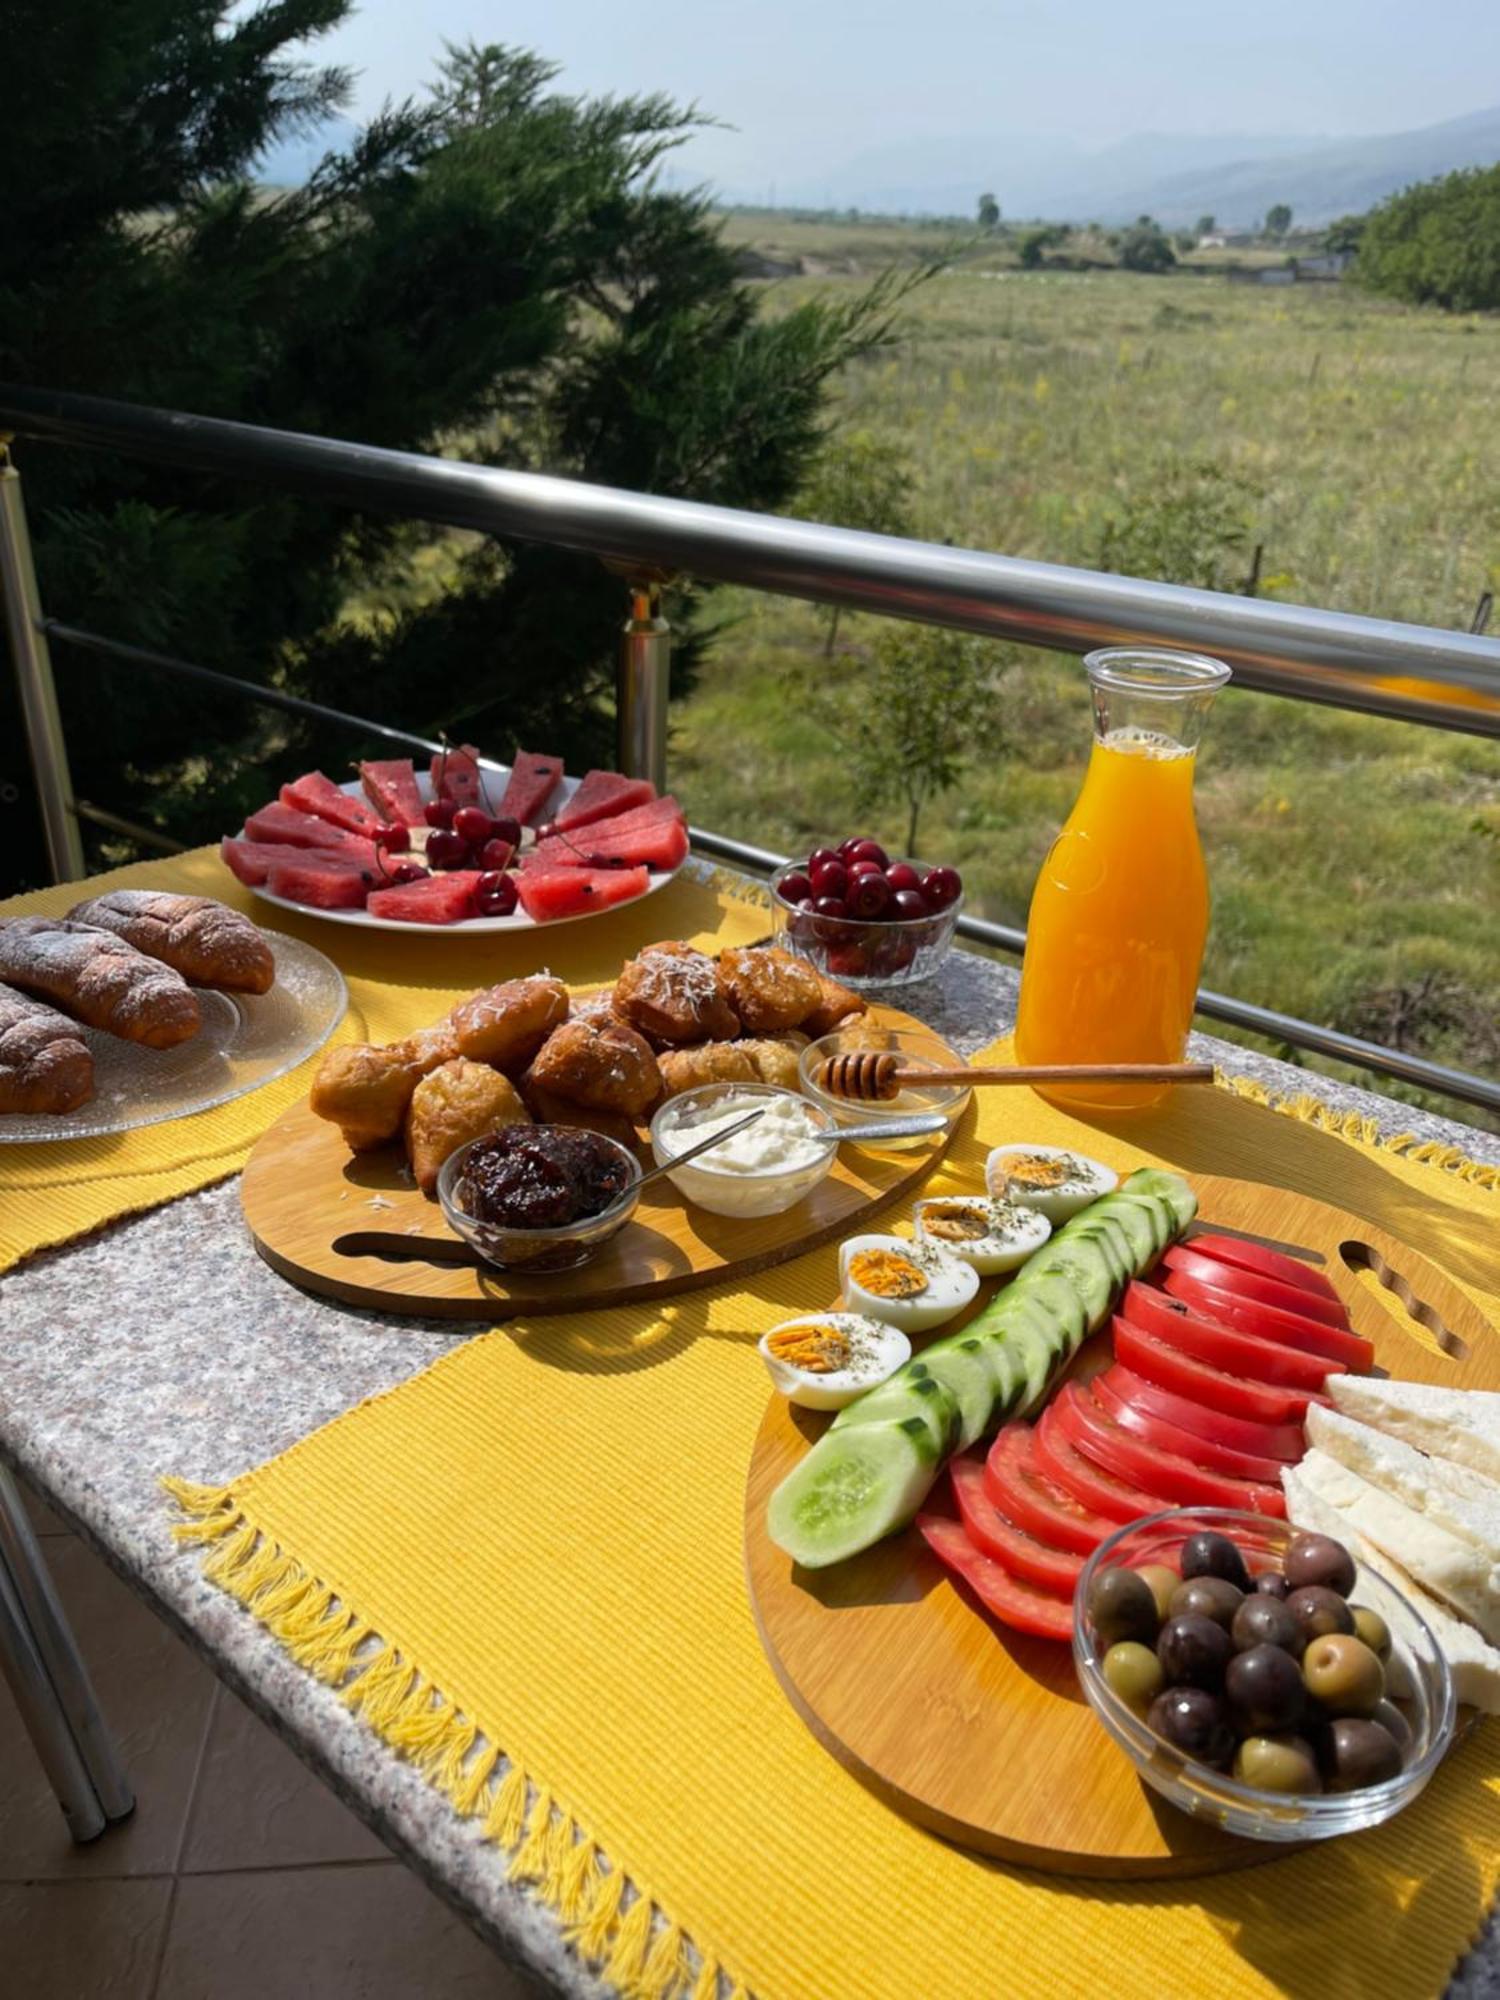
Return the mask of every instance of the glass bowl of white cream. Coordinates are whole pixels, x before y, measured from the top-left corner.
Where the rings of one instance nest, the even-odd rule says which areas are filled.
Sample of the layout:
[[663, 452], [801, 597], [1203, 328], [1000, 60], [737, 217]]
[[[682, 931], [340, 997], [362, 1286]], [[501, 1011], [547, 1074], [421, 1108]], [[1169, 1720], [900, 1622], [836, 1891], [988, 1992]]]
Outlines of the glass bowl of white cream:
[[[766, 1084], [733, 1082], [706, 1085], [680, 1093], [663, 1104], [651, 1122], [650, 1136], [656, 1164], [669, 1169], [668, 1177], [688, 1201], [715, 1214], [741, 1219], [779, 1214], [805, 1198], [830, 1172], [837, 1148], [815, 1138], [835, 1128], [832, 1116], [797, 1093]], [[670, 1165], [677, 1155], [756, 1110], [764, 1113], [752, 1124], [677, 1169]]]

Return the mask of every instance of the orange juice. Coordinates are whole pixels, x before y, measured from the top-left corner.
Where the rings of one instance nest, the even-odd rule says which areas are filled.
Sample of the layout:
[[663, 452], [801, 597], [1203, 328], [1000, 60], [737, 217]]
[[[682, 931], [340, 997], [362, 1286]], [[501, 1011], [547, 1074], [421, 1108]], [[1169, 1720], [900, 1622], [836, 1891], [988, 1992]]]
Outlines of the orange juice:
[[[1194, 747], [1206, 700], [1229, 673], [1216, 661], [1185, 672], [1193, 657], [1140, 654], [1090, 657], [1098, 729], [1080, 798], [1041, 866], [1031, 905], [1015, 1040], [1018, 1062], [1176, 1062], [1184, 1057], [1208, 926], [1209, 903], [1205, 867], [1193, 809]], [[1170, 1085], [1047, 1085], [1044, 1094], [1058, 1103], [1104, 1111], [1141, 1108], [1162, 1100]], [[1185, 684], [1172, 688], [1173, 658], [1179, 660]]]

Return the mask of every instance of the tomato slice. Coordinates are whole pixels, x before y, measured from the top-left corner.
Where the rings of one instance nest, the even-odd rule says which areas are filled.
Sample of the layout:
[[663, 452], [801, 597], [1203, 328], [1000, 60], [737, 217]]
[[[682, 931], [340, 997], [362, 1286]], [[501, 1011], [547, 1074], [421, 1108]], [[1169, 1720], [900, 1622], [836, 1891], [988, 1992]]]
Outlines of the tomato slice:
[[973, 1592], [985, 1610], [998, 1621], [1018, 1631], [1065, 1643], [1072, 1637], [1072, 1599], [1033, 1587], [1010, 1574], [1002, 1564], [974, 1547], [961, 1523], [948, 1517], [924, 1512], [917, 1515], [917, 1526], [929, 1548], [948, 1569]]
[[981, 1553], [995, 1558], [1015, 1578], [1036, 1587], [1071, 1596], [1083, 1569], [1084, 1557], [1049, 1546], [1013, 1525], [998, 1509], [986, 1490], [983, 1459], [966, 1454], [954, 1458], [948, 1466], [954, 1495], [968, 1538]]
[[1239, 1478], [1276, 1486], [1287, 1459], [1249, 1451], [1221, 1437], [1218, 1426], [1228, 1421], [1219, 1413], [1163, 1390], [1118, 1365], [1095, 1379], [1090, 1386], [1102, 1408], [1121, 1427], [1195, 1463]]
[[1119, 1525], [1162, 1510], [1165, 1504], [1161, 1497], [1117, 1478], [1083, 1455], [1059, 1427], [1054, 1407], [1049, 1403], [1034, 1428], [1032, 1449], [1036, 1471], [1085, 1507]]
[[1300, 1350], [1333, 1359], [1355, 1372], [1368, 1372], [1374, 1364], [1374, 1345], [1354, 1332], [1337, 1329], [1323, 1322], [1229, 1293], [1174, 1270], [1167, 1273], [1164, 1282], [1166, 1292], [1184, 1300], [1197, 1311], [1231, 1327], [1263, 1339], [1278, 1340]]
[[1072, 1381], [1063, 1383], [1055, 1398], [1060, 1425], [1078, 1449], [1117, 1476], [1158, 1491], [1165, 1501], [1178, 1504], [1223, 1506], [1283, 1517], [1286, 1503], [1278, 1487], [1246, 1481], [1201, 1467], [1182, 1454], [1164, 1451], [1131, 1434], [1107, 1416], [1090, 1394]]
[[1196, 1233], [1187, 1240], [1186, 1247], [1220, 1262], [1316, 1293], [1338, 1304], [1339, 1296], [1327, 1277], [1299, 1260], [1250, 1241], [1211, 1232]]
[[1002, 1427], [991, 1447], [985, 1464], [985, 1488], [992, 1502], [1014, 1525], [1038, 1541], [1081, 1555], [1088, 1555], [1116, 1529], [1117, 1521], [1086, 1508], [1070, 1492], [1046, 1478], [1034, 1463], [1032, 1427], [1022, 1422]]
[[1191, 1311], [1183, 1301], [1139, 1281], [1131, 1281], [1122, 1300], [1121, 1316], [1133, 1325], [1202, 1362], [1241, 1378], [1320, 1392], [1329, 1373], [1344, 1372], [1344, 1365], [1322, 1356], [1307, 1354], [1281, 1343], [1237, 1332]]
[[1173, 1245], [1163, 1254], [1162, 1263], [1170, 1270], [1215, 1287], [1230, 1294], [1313, 1318], [1340, 1328], [1348, 1328], [1348, 1314], [1337, 1296], [1330, 1300], [1308, 1290], [1267, 1277], [1203, 1255], [1187, 1245]]
[[[1179, 1348], [1117, 1316], [1111, 1325], [1115, 1357], [1147, 1380], [1247, 1425], [1242, 1439], [1232, 1439], [1226, 1431], [1223, 1441], [1273, 1457], [1300, 1456], [1301, 1426], [1309, 1401], [1329, 1402], [1321, 1393], [1240, 1378], [1182, 1352]], [[1275, 1449], [1272, 1440], [1273, 1432], [1291, 1429], [1296, 1451]], [[1251, 1430], [1266, 1433], [1257, 1441], [1252, 1441]]]

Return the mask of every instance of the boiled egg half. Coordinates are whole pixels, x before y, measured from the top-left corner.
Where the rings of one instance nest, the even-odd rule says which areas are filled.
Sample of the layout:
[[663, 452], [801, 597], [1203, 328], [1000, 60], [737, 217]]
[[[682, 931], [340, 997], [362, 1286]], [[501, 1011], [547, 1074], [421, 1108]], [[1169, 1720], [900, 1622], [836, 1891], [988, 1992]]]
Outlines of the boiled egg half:
[[1045, 1242], [1051, 1233], [1051, 1222], [1035, 1208], [1015, 1201], [989, 1196], [934, 1197], [919, 1201], [913, 1210], [917, 1242], [944, 1250], [985, 1276], [1014, 1270]]
[[952, 1318], [974, 1299], [978, 1289], [977, 1270], [931, 1243], [920, 1243], [896, 1236], [872, 1233], [849, 1238], [840, 1247], [840, 1274], [845, 1310], [877, 1318], [908, 1333], [933, 1328]]
[[894, 1374], [911, 1356], [911, 1345], [904, 1332], [877, 1319], [853, 1312], [833, 1312], [806, 1316], [783, 1323], [763, 1336], [757, 1346], [775, 1388], [791, 1401], [809, 1409], [840, 1409]]
[[1116, 1190], [1119, 1177], [1103, 1163], [1065, 1149], [1039, 1144], [1009, 1144], [992, 1149], [986, 1161], [986, 1185], [991, 1196], [1034, 1208], [1054, 1225], [1063, 1222], [1095, 1200]]

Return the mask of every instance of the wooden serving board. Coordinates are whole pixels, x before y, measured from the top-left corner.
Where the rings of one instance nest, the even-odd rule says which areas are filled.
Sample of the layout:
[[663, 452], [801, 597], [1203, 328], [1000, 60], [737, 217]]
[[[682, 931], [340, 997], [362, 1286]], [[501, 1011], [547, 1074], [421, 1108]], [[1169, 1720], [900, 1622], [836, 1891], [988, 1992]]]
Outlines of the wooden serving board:
[[[1144, 1785], [1086, 1705], [1066, 1646], [1010, 1632], [991, 1622], [952, 1581], [913, 1527], [853, 1559], [821, 1571], [798, 1570], [764, 1533], [766, 1503], [774, 1487], [831, 1420], [772, 1397], [756, 1441], [747, 1485], [746, 1550], [749, 1591], [762, 1643], [795, 1708], [836, 1758], [898, 1812], [963, 1845], [1047, 1872], [1105, 1877], [1188, 1876], [1266, 1861], [1287, 1849], [1230, 1835], [1181, 1813]], [[1359, 1218], [1297, 1193], [1230, 1179], [1194, 1177], [1202, 1227], [1225, 1230], [1304, 1255], [1336, 1284], [1356, 1329], [1375, 1343], [1378, 1369], [1401, 1377], [1461, 1388], [1500, 1390], [1500, 1336], [1487, 1318], [1422, 1254]]]
[[[840, 1147], [831, 1172], [809, 1197], [781, 1215], [746, 1220], [717, 1216], [689, 1205], [664, 1176], [644, 1189], [634, 1217], [589, 1263], [553, 1274], [505, 1273], [487, 1264], [448, 1228], [436, 1199], [427, 1199], [405, 1178], [398, 1146], [351, 1156], [335, 1126], [313, 1115], [305, 1100], [288, 1111], [258, 1142], [242, 1175], [242, 1205], [258, 1250], [274, 1268], [299, 1286], [343, 1301], [399, 1315], [492, 1322], [625, 1303], [747, 1276], [849, 1233], [927, 1176], [950, 1142], [958, 1124], [907, 1151]], [[914, 1018], [891, 1008], [873, 1008], [870, 1015], [886, 1027], [931, 1033]]]

